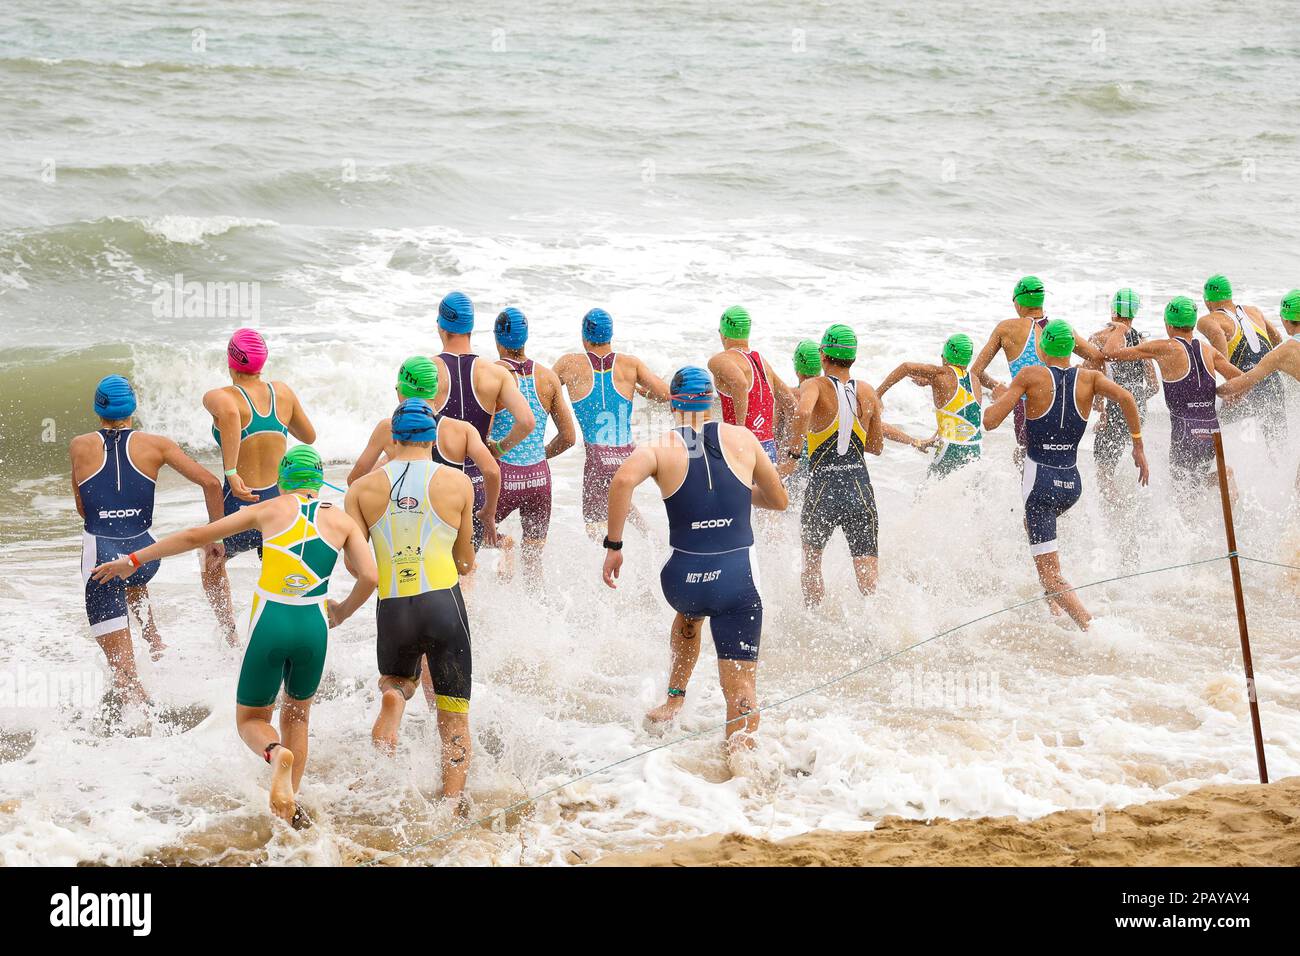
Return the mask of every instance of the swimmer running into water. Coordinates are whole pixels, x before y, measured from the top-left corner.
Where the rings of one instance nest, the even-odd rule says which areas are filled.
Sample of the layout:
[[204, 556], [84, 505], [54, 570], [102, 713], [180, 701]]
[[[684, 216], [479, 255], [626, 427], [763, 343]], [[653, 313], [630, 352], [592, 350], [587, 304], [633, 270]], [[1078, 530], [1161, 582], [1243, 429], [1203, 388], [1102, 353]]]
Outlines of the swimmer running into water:
[[[285, 451], [287, 434], [308, 445], [316, 439], [316, 432], [296, 394], [282, 381], [263, 382], [261, 375], [269, 353], [263, 337], [253, 329], [241, 328], [228, 340], [227, 357], [232, 384], [207, 391], [202, 402], [213, 419], [212, 434], [221, 451], [225, 479], [223, 511], [227, 516], [252, 503], [278, 496], [276, 477], [278, 464]], [[261, 533], [251, 528], [224, 541], [224, 561], [214, 560], [211, 566], [205, 564], [202, 574], [204, 590], [231, 647], [238, 645], [225, 562], [248, 550], [262, 551]]]
[[878, 575], [878, 513], [865, 455], [880, 455], [884, 440], [881, 403], [872, 386], [849, 377], [857, 352], [857, 335], [847, 326], [835, 323], [824, 332], [820, 349], [821, 376], [807, 379], [799, 388], [795, 425], [782, 474], [791, 475], [804, 453], [806, 440], [809, 476], [802, 507], [801, 536], [803, 551], [802, 588], [806, 606], [817, 607], [826, 593], [821, 570], [824, 551], [835, 530], [842, 530], [848, 544], [860, 593], [868, 595], [874, 592]]
[[1027, 454], [1022, 481], [1026, 528], [1034, 563], [1054, 614], [1064, 611], [1085, 631], [1092, 618], [1061, 573], [1057, 540], [1057, 520], [1080, 499], [1083, 484], [1076, 464], [1078, 451], [1096, 395], [1118, 404], [1129, 427], [1133, 458], [1142, 485], [1148, 482], [1148, 468], [1144, 452], [1137, 404], [1132, 395], [1099, 371], [1070, 366], [1070, 357], [1076, 347], [1074, 332], [1064, 320], [1053, 320], [1044, 327], [1038, 340], [1040, 363], [1021, 368], [1009, 386], [998, 386], [994, 401], [984, 412], [984, 428], [995, 430], [1023, 399], [1026, 415]]
[[[1022, 277], [1013, 289], [1012, 300], [1017, 316], [998, 323], [984, 346], [970, 365], [971, 376], [989, 390], [1001, 385], [987, 374], [987, 366], [1000, 350], [1005, 355], [1010, 373], [1013, 378], [1024, 368], [1042, 364], [1035, 342], [1048, 321], [1044, 313], [1045, 289], [1041, 280], [1033, 275]], [[1025, 411], [1023, 403], [1014, 409], [1014, 422], [1017, 447], [1014, 457], [1017, 462], [1023, 459], [1027, 442], [1025, 427]], [[1077, 340], [1075, 347], [1080, 355], [1100, 368], [1103, 360], [1099, 351], [1084, 340]]]
[[676, 613], [672, 627], [670, 684], [665, 703], [647, 716], [654, 722], [670, 721], [683, 704], [686, 687], [698, 657], [701, 625], [707, 617], [718, 658], [719, 677], [726, 702], [726, 736], [730, 751], [751, 748], [758, 725], [756, 678], [763, 614], [753, 556], [752, 508], [783, 511], [789, 502], [780, 478], [755, 434], [743, 427], [710, 421], [714, 389], [707, 371], [689, 366], [678, 371], [672, 379], [671, 402], [675, 427], [653, 444], [638, 446], [614, 475], [609, 494], [604, 583], [614, 589], [623, 563], [623, 534], [635, 487], [652, 477], [658, 485], [667, 511], [671, 554], [659, 575], [665, 598]]
[[966, 464], [979, 458], [982, 444], [981, 415], [981, 388], [979, 380], [973, 377], [969, 369], [973, 348], [972, 340], [962, 332], [949, 337], [943, 346], [940, 365], [915, 362], [903, 363], [893, 370], [877, 388], [877, 394], [882, 400], [887, 391], [904, 378], [910, 378], [913, 384], [930, 387], [937, 421], [937, 429], [934, 440], [938, 447], [928, 470], [928, 477], [941, 478], [951, 474]]
[[743, 306], [732, 306], [722, 313], [718, 334], [723, 350], [709, 359], [708, 368], [713, 375], [720, 398], [723, 421], [728, 424], [742, 424], [756, 435], [774, 466], [777, 462], [777, 432], [779, 424], [788, 425], [794, 411], [794, 400], [790, 389], [757, 351], [749, 348], [751, 317]]
[[425, 401], [410, 397], [400, 404], [391, 419], [390, 432], [395, 448], [386, 465], [353, 483], [347, 493], [345, 509], [372, 544], [378, 569], [377, 646], [381, 708], [371, 734], [375, 745], [388, 754], [395, 753], [403, 710], [419, 685], [423, 661], [430, 675], [441, 743], [442, 797], [459, 798], [463, 792], [471, 755], [469, 723], [472, 665], [468, 617], [458, 578], [474, 568], [473, 529], [474, 489], [462, 471], [435, 462], [430, 456], [440, 421]]
[[[474, 311], [470, 299], [463, 293], [454, 290], [441, 300], [438, 311], [438, 331], [444, 351], [436, 358], [439, 364], [438, 394], [431, 404], [438, 415], [468, 423], [487, 446], [494, 458], [500, 458], [527, 438], [535, 427], [534, 413], [509, 371], [494, 362], [481, 360], [472, 350], [470, 338], [474, 324]], [[476, 496], [474, 543], [476, 551], [485, 544], [490, 547], [498, 546], [495, 524], [498, 498], [489, 499], [482, 468], [471, 458], [463, 464], [465, 472], [474, 484]], [[501, 411], [508, 411], [514, 420], [511, 429], [498, 440], [489, 440], [494, 416]]]
[[[100, 581], [92, 578], [91, 568], [153, 543], [151, 532], [157, 478], [164, 464], [203, 489], [209, 516], [214, 521], [223, 515], [221, 484], [210, 472], [188, 457], [172, 439], [131, 428], [137, 402], [131, 384], [120, 375], [108, 375], [97, 384], [93, 404], [100, 423], [98, 431], [74, 437], [69, 445], [74, 502], [84, 521], [82, 568], [86, 611], [92, 635], [105, 653], [112, 676], [114, 713], [122, 706], [149, 703], [136, 669], [128, 617], [129, 607], [151, 649], [151, 657], [158, 661], [165, 648], [154, 621], [146, 586], [158, 569], [158, 561], [143, 564], [123, 580]], [[212, 542], [203, 548], [204, 567], [219, 565], [225, 550], [220, 542]]]
[[[1222, 275], [1215, 275], [1204, 282], [1203, 297], [1209, 313], [1198, 319], [1197, 328], [1217, 351], [1226, 356], [1231, 364], [1243, 373], [1253, 371], [1283, 340], [1283, 336], [1256, 306], [1235, 304], [1231, 282]], [[1281, 376], [1267, 373], [1259, 385], [1250, 389], [1248, 398], [1223, 408], [1223, 422], [1229, 424], [1254, 417], [1259, 422], [1270, 456], [1285, 444], [1288, 433], [1286, 397]]]
[[[583, 474], [582, 499], [583, 516], [589, 536], [597, 540], [605, 533], [610, 484], [615, 473], [637, 446], [633, 443], [631, 417], [634, 396], [639, 393], [657, 402], [668, 402], [668, 387], [642, 360], [631, 354], [615, 352], [612, 346], [613, 320], [606, 310], [593, 308], [582, 318], [583, 353], [567, 353], [556, 362], [554, 370], [567, 391], [584, 443], [586, 456]], [[631, 520], [640, 527], [640, 515], [633, 508]]]
[[1175, 493], [1185, 496], [1190, 489], [1213, 487], [1218, 484], [1213, 435], [1220, 429], [1216, 408], [1216, 372], [1230, 382], [1242, 375], [1223, 354], [1193, 336], [1197, 321], [1196, 306], [1189, 297], [1173, 298], [1166, 306], [1163, 317], [1168, 338], [1127, 346], [1127, 329], [1120, 323], [1114, 327], [1102, 350], [1109, 361], [1155, 360], [1163, 380], [1163, 389], [1170, 416], [1170, 473]]
[[[573, 417], [564, 396], [559, 378], [551, 369], [527, 357], [528, 321], [518, 308], [507, 308], [497, 316], [494, 332], [501, 365], [514, 375], [518, 386], [533, 412], [535, 425], [525, 438], [501, 457], [502, 492], [496, 511], [497, 524], [519, 511], [522, 534], [522, 560], [527, 586], [537, 589], [543, 584], [542, 556], [550, 525], [552, 505], [552, 481], [549, 461], [571, 447], [577, 440]], [[514, 419], [509, 411], [502, 411], [494, 418], [491, 435], [494, 440], [503, 440], [513, 431]], [[548, 444], [545, 440], [548, 419], [554, 420], [558, 433]]]
[[[317, 500], [324, 480], [322, 460], [311, 446], [299, 445], [286, 452], [278, 466], [277, 494], [208, 524], [178, 532], [120, 558], [98, 565], [91, 576], [101, 583], [130, 578], [141, 566], [253, 530], [262, 541], [262, 565], [252, 604], [250, 631], [236, 690], [236, 720], [241, 740], [271, 766], [270, 805], [274, 814], [300, 828], [308, 822], [295, 801], [307, 761], [310, 708], [325, 666], [329, 629], [342, 623], [366, 601], [378, 582], [375, 565], [361, 528], [343, 510]], [[351, 593], [342, 603], [326, 600], [330, 579], [340, 552], [357, 577]], [[275, 704], [283, 688], [279, 735], [272, 724]]]

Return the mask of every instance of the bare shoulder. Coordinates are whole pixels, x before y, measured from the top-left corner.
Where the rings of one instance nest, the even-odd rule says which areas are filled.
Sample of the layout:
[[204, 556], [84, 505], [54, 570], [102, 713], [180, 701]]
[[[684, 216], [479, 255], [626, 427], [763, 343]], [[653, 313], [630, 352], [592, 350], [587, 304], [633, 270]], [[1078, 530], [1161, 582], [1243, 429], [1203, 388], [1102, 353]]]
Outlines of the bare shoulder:
[[472, 482], [466, 474], [457, 468], [444, 466], [437, 469], [431, 481], [431, 488], [445, 494], [453, 494], [458, 492], [471, 495], [473, 494]]
[[235, 400], [234, 385], [225, 385], [208, 390], [204, 395], [202, 400], [205, 407], [209, 409], [219, 408], [225, 405], [233, 404]]

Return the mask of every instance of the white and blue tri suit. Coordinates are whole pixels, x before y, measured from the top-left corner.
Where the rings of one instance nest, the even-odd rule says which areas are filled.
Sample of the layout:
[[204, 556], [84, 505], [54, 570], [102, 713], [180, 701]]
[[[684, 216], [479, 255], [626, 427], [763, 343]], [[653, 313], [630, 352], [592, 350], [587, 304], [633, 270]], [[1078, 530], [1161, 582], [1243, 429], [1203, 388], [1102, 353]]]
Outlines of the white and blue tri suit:
[[1027, 451], [1022, 483], [1026, 527], [1033, 556], [1057, 551], [1057, 520], [1079, 500], [1082, 490], [1080, 474], [1076, 466], [1078, 446], [1086, 430], [1087, 419], [1079, 413], [1075, 392], [1078, 376], [1078, 367], [1066, 369], [1047, 365], [1055, 383], [1053, 401], [1046, 413], [1037, 418], [1026, 417]]
[[97, 471], [79, 483], [78, 490], [84, 514], [82, 569], [86, 609], [92, 636], [97, 638], [128, 627], [126, 588], [144, 586], [153, 578], [160, 564], [158, 560], [144, 564], [128, 578], [101, 583], [90, 579], [91, 571], [98, 565], [142, 549], [155, 542], [151, 532], [156, 482], [136, 469], [130, 454], [131, 429], [102, 429], [98, 432], [104, 445], [104, 462]]
[[752, 488], [734, 474], [720, 445], [718, 422], [709, 422], [698, 433], [688, 425], [673, 430], [685, 445], [689, 466], [681, 485], [664, 499], [668, 517], [671, 554], [660, 575], [664, 596], [674, 610], [692, 620], [707, 618], [719, 660], [757, 661], [763, 612], [752, 554], [754, 539], [751, 523]]

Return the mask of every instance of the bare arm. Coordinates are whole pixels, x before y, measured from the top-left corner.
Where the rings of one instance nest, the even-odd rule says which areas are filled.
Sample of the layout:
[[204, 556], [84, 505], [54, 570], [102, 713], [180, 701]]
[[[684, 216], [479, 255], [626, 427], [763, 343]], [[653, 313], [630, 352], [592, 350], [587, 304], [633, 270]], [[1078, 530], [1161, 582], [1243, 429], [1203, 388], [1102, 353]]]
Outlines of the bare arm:
[[[1238, 372], [1238, 374], [1230, 377], [1224, 373], [1225, 382], [1217, 387], [1216, 392], [1221, 398], [1232, 398], [1248, 392], [1281, 366], [1283, 354], [1280, 349], [1274, 349], [1264, 355], [1257, 365], [1248, 372], [1242, 373], [1224, 359], [1226, 366]], [[1220, 371], [1217, 360], [1215, 371]]]
[[745, 372], [724, 351], [709, 358], [708, 367], [714, 379], [716, 389], [727, 396], [732, 401], [734, 409], [734, 421], [738, 423], [747, 422], [749, 385], [746, 381]]
[[[141, 564], [183, 553], [234, 535], [240, 532], [259, 528], [258, 520], [263, 508], [274, 506], [273, 500], [243, 508], [230, 515], [208, 524], [173, 533], [135, 553], [137, 561]], [[115, 578], [127, 579], [135, 572], [136, 566], [127, 555], [95, 567], [92, 575], [96, 581], [106, 582]]]
[[1099, 372], [1092, 372], [1094, 395], [1098, 394], [1118, 404], [1128, 425], [1132, 441], [1132, 451], [1135, 464], [1139, 472], [1139, 485], [1147, 485], [1149, 478], [1149, 470], [1145, 456], [1141, 428], [1140, 412], [1136, 400], [1128, 390], [1107, 378]]
[[178, 444], [170, 439], [163, 438], [163, 462], [203, 490], [209, 521], [216, 521], [223, 517], [223, 500], [221, 483], [212, 473], [185, 454]]
[[1022, 369], [1005, 389], [999, 398], [995, 399], [984, 411], [983, 422], [985, 430], [995, 430], [1013, 410], [1016, 404], [1027, 391], [1027, 383], [1024, 375], [1031, 369]]
[[866, 432], [865, 451], [870, 454], [879, 455], [883, 452], [884, 437], [883, 406], [873, 387], [866, 383], [858, 383], [858, 402], [866, 424]]
[[[501, 471], [497, 460], [472, 426], [461, 422], [466, 443], [465, 458], [473, 462], [484, 475], [485, 506], [479, 513], [479, 519], [484, 528], [484, 541], [488, 546], [495, 547], [497, 543], [495, 516], [501, 488]], [[514, 434], [514, 428], [510, 434]]]
[[341, 602], [327, 601], [331, 628], [338, 626], [363, 605], [377, 586], [378, 574], [375, 561], [366, 536], [362, 529], [363, 522], [359, 523], [349, 516], [348, 521], [350, 526], [343, 547], [346, 568], [355, 576], [354, 586], [346, 599]]
[[1083, 359], [1087, 369], [1100, 370], [1104, 367], [1105, 358], [1099, 348], [1090, 341], [1076, 337], [1074, 353]]
[[[632, 506], [633, 489], [657, 472], [657, 457], [652, 449], [640, 445], [622, 464], [612, 480], [609, 494], [607, 536], [611, 542], [622, 541], [626, 522]], [[607, 549], [601, 577], [609, 588], [615, 588], [623, 562], [622, 550]]]
[[1126, 330], [1117, 323], [1105, 340], [1102, 349], [1103, 358], [1110, 361], [1128, 361], [1158, 359], [1167, 352], [1173, 340], [1165, 339], [1143, 342], [1131, 347], [1124, 345]]
[[1216, 351], [1225, 355], [1227, 354], [1227, 338], [1218, 321], [1208, 314], [1198, 320], [1197, 328], [1205, 337]]
[[391, 434], [391, 427], [388, 421], [383, 421], [376, 426], [365, 448], [348, 474], [347, 481], [349, 485], [359, 480], [374, 470], [382, 454]]
[[795, 407], [795, 400], [793, 392], [789, 387], [764, 359], [763, 363], [774, 394], [775, 410], [775, 427], [787, 429], [794, 415]]
[[753, 434], [747, 432], [749, 441], [752, 445], [755, 461], [753, 476], [753, 503], [754, 507], [783, 512], [789, 505], [788, 493], [775, 466], [771, 462], [761, 444]]
[[301, 401], [291, 389], [283, 383], [275, 383], [285, 391], [292, 400], [293, 413], [289, 421], [285, 423], [286, 427], [291, 435], [299, 441], [306, 444], [311, 444], [316, 440], [317, 434], [302, 405]]
[[495, 443], [501, 452], [509, 451], [525, 439], [534, 429], [536, 421], [530, 405], [515, 381], [513, 374], [501, 367], [495, 366], [496, 371], [502, 376], [502, 382], [498, 397], [498, 404], [513, 416], [513, 426], [504, 438]]
[[79, 517], [85, 518], [84, 506], [79, 491], [79, 485], [76, 476], [76, 461], [77, 455], [78, 441], [75, 437], [69, 446], [70, 470], [70, 474], [74, 501]]
[[905, 377], [911, 378], [923, 384], [932, 386], [937, 367], [925, 363], [909, 362], [904, 362], [891, 371], [876, 389], [877, 396], [882, 398], [886, 392]]
[[1232, 381], [1243, 376], [1243, 373], [1229, 361], [1225, 353], [1215, 350], [1212, 352], [1213, 364], [1213, 370], [1216, 372], [1228, 382]]
[[235, 470], [237, 466], [241, 439], [242, 424], [238, 406], [233, 397], [225, 389], [219, 388], [206, 393], [203, 400], [205, 409], [212, 415], [219, 435], [223, 470], [235, 496], [242, 500], [257, 501], [256, 495], [251, 493]]
[[552, 376], [554, 379], [552, 396], [547, 411], [557, 428], [557, 434], [546, 446], [545, 453], [547, 459], [554, 458], [576, 444], [576, 428], [572, 411], [563, 393], [563, 388], [558, 376]]
[[649, 399], [660, 402], [667, 403], [670, 397], [668, 384], [652, 372], [643, 360], [637, 358], [637, 371], [636, 390]]
[[467, 575], [475, 571], [475, 554], [473, 544], [473, 503], [474, 499], [472, 483], [462, 475], [462, 495], [461, 514], [456, 538], [452, 548], [453, 558], [461, 575]]
[[1000, 322], [970, 366], [970, 372], [972, 379], [977, 380], [987, 388], [994, 388], [998, 383], [986, 374], [987, 365], [991, 362], [1001, 348], [1001, 339], [1002, 327]]

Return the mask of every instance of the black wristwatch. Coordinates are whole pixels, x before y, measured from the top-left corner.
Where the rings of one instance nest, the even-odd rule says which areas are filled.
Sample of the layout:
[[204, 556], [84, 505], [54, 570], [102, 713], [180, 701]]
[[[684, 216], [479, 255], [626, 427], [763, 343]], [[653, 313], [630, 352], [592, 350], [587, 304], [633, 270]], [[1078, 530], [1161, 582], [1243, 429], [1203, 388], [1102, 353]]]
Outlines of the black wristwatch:
[[603, 541], [603, 547], [608, 550], [615, 551], [621, 551], [624, 543], [622, 541], [612, 542], [606, 534]]

